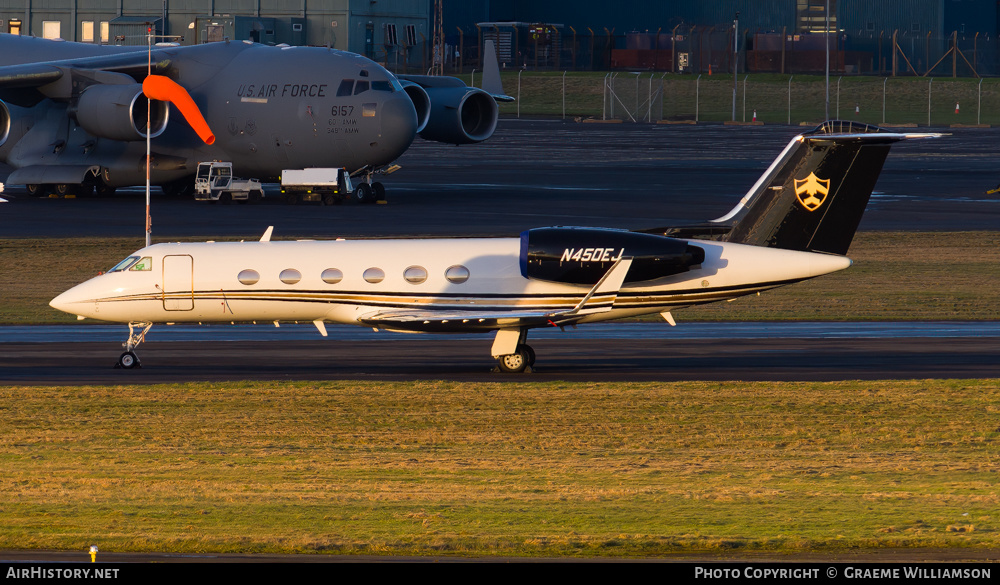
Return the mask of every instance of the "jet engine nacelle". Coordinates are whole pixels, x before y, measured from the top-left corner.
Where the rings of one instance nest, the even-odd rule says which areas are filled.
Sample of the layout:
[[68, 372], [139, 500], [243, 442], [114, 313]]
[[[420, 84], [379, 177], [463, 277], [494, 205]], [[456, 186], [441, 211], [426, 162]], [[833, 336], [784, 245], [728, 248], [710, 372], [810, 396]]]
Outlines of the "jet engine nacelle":
[[11, 117], [9, 109], [5, 103], [0, 99], [0, 146], [3, 146], [9, 137], [11, 126]]
[[423, 131], [429, 121], [431, 109], [431, 99], [425, 89], [416, 83], [405, 80], [400, 80], [403, 89], [413, 104], [417, 114], [417, 132], [419, 133]]
[[498, 117], [498, 107], [492, 96], [482, 89], [464, 87], [433, 87], [423, 88], [430, 101], [430, 110], [427, 123], [419, 134], [424, 139], [454, 144], [467, 144], [480, 142], [489, 138], [496, 128]]
[[639, 282], [657, 279], [685, 272], [704, 261], [705, 253], [702, 248], [677, 239], [649, 234], [608, 229], [552, 227], [528, 230], [521, 233], [520, 263], [521, 273], [526, 278], [571, 284], [595, 285], [620, 257], [632, 257], [633, 261], [624, 282]]
[[141, 84], [127, 84], [121, 85], [99, 84], [90, 86], [80, 94], [76, 110], [76, 119], [79, 125], [90, 134], [102, 138], [125, 141], [137, 141], [146, 139], [147, 111], [147, 103], [150, 103], [150, 121], [151, 137], [159, 136], [165, 129], [168, 121], [168, 103], [154, 100], [148, 101], [143, 93]]

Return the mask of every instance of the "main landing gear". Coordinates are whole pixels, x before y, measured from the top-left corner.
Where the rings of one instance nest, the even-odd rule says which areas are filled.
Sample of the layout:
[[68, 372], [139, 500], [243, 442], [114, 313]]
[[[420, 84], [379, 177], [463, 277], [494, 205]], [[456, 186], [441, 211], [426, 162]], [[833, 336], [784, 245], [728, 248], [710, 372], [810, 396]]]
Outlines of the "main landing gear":
[[507, 373], [532, 373], [535, 360], [535, 351], [525, 343], [528, 329], [502, 329], [497, 332], [493, 347], [493, 355], [498, 361], [498, 370]]
[[535, 352], [529, 345], [525, 344], [518, 345], [514, 353], [503, 355], [498, 358], [498, 367], [501, 372], [510, 373], [531, 373], [535, 362]]
[[[141, 368], [140, 362], [134, 350], [140, 343], [144, 341], [145, 335], [149, 331], [153, 324], [145, 322], [129, 322], [129, 339], [122, 345], [125, 349], [114, 366], [115, 369], [126, 369]], [[141, 328], [141, 331], [136, 331], [137, 328]]]

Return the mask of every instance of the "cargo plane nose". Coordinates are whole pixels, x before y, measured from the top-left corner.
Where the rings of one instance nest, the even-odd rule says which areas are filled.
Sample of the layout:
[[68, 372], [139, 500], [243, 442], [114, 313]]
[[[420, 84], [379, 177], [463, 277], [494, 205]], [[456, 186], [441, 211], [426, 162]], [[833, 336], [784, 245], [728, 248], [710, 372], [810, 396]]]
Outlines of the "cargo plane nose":
[[416, 136], [418, 125], [417, 113], [413, 103], [404, 91], [396, 91], [383, 102], [381, 112], [381, 133], [376, 148], [383, 154], [386, 164], [395, 160], [407, 150]]

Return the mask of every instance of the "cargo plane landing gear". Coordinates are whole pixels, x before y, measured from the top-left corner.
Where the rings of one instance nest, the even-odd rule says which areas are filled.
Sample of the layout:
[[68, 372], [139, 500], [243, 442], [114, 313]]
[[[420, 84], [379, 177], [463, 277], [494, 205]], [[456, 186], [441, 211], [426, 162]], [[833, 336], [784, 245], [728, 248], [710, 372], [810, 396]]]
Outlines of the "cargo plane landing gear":
[[[127, 340], [123, 345], [125, 349], [114, 366], [115, 369], [132, 369], [137, 367], [141, 368], [140, 362], [133, 350], [143, 341], [147, 332], [149, 331], [153, 324], [146, 322], [129, 322], [129, 336]], [[141, 331], [136, 331], [137, 328], [141, 328]]]
[[502, 329], [498, 331], [493, 346], [493, 355], [498, 361], [498, 370], [507, 373], [532, 373], [535, 360], [535, 351], [525, 343], [527, 335], [527, 328], [520, 329]]

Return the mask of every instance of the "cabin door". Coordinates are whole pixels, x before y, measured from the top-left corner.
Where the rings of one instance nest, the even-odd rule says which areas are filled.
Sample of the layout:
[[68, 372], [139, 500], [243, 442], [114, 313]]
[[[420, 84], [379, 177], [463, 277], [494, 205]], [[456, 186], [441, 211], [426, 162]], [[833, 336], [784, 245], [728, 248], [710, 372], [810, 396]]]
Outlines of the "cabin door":
[[193, 274], [193, 258], [189, 255], [170, 255], [163, 258], [163, 272], [162, 295], [164, 311], [192, 311], [194, 307]]

